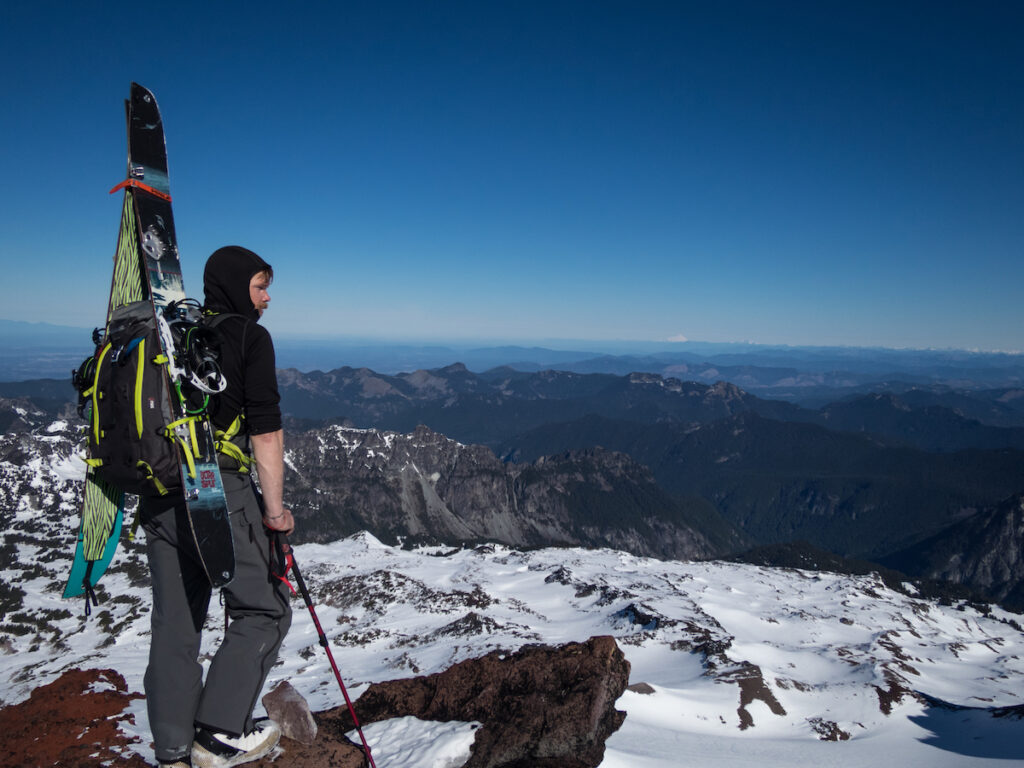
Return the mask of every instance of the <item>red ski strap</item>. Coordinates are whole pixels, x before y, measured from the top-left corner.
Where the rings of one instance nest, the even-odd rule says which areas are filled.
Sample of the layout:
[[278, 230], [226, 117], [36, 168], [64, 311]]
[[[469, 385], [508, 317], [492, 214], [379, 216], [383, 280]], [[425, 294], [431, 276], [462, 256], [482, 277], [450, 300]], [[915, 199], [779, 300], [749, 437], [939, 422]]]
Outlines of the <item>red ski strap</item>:
[[129, 178], [120, 183], [110, 190], [110, 194], [129, 187], [136, 188], [148, 193], [168, 202], [171, 202], [171, 195], [160, 191], [155, 188], [136, 179]]
[[293, 560], [292, 555], [289, 551], [286, 555], [286, 560], [285, 573], [277, 576], [278, 579], [287, 585], [293, 597], [298, 594], [288, 578], [288, 573], [292, 568]]

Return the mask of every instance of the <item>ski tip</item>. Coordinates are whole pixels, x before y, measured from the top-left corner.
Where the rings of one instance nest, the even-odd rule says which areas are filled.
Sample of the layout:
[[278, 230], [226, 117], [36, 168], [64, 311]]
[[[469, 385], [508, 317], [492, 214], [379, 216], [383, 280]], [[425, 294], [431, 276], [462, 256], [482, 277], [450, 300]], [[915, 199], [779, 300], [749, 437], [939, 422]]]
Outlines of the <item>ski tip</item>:
[[130, 89], [131, 99], [129, 99], [133, 102], [141, 101], [155, 104], [156, 102], [155, 97], [151, 90], [132, 80]]

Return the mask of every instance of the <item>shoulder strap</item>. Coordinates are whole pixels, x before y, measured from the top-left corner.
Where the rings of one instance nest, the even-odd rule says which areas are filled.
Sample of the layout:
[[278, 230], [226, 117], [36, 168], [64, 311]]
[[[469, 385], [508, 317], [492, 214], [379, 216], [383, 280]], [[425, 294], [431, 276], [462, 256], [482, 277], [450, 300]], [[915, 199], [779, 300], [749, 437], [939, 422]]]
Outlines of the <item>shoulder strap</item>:
[[248, 329], [252, 319], [241, 314], [229, 312], [209, 314], [204, 315], [204, 323], [209, 329], [214, 329], [225, 320], [233, 317], [242, 319], [244, 322], [240, 353], [244, 361], [245, 348]]
[[241, 318], [248, 323], [251, 319], [239, 313], [225, 312], [220, 313], [204, 314], [204, 322], [209, 327], [214, 328], [226, 319], [233, 317]]
[[[249, 471], [251, 461], [248, 456], [250, 450], [249, 445], [248, 432], [245, 426], [245, 415], [244, 411], [238, 414], [226, 430], [217, 430], [215, 434], [215, 446], [218, 452], [238, 462], [238, 471]], [[240, 355], [244, 365], [246, 342], [248, 329], [253, 320], [239, 313], [223, 312], [204, 315], [204, 322], [208, 328], [214, 329], [227, 319], [233, 317], [242, 319], [244, 323], [240, 349]], [[243, 445], [239, 446], [237, 441], [241, 441]]]

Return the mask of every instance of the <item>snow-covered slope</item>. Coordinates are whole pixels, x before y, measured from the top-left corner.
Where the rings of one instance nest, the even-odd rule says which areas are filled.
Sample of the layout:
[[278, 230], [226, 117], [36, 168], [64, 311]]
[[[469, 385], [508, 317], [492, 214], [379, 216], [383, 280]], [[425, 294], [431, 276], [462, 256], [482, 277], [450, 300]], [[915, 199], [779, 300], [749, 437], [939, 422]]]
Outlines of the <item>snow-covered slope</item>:
[[[944, 606], [890, 590], [876, 579], [714, 562], [688, 563], [647, 559], [610, 550], [546, 549], [526, 553], [499, 547], [402, 551], [362, 534], [339, 542], [301, 546], [296, 553], [352, 695], [368, 682], [430, 673], [495, 648], [511, 649], [526, 643], [560, 643], [606, 633], [615, 636], [632, 665], [631, 683], [647, 683], [623, 695], [618, 706], [629, 713], [622, 728], [609, 741], [603, 768], [661, 768], [682, 765], [824, 765], [983, 766], [1024, 759], [1024, 724], [1016, 714], [997, 709], [1024, 705], [1024, 637], [1013, 616], [996, 609], [984, 615], [970, 606]], [[23, 451], [11, 437], [0, 459], [2, 543], [6, 563], [0, 655], [0, 701], [12, 704], [68, 668], [113, 667], [125, 674], [131, 691], [140, 691], [148, 652], [148, 594], [140, 544], [127, 546], [103, 581], [105, 600], [86, 622], [80, 602], [60, 599], [73, 545], [76, 509], [75, 465], [58, 438], [64, 428], [59, 423]], [[472, 740], [471, 727], [390, 721], [366, 728], [378, 765], [396, 768], [457, 766]], [[339, 706], [343, 701], [306, 611], [296, 598], [295, 621], [267, 687], [288, 678], [317, 710]], [[218, 640], [224, 620], [214, 600], [203, 653]], [[134, 703], [142, 753], [149, 733], [143, 704]]]

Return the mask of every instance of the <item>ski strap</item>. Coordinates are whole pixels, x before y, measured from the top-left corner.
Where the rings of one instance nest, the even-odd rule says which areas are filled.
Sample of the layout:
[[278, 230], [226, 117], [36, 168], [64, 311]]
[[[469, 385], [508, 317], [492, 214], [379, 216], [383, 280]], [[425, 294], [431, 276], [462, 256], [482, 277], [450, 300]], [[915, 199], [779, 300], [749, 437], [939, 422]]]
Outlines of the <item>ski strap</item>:
[[172, 199], [170, 195], [159, 190], [136, 179], [129, 178], [120, 183], [110, 190], [110, 195], [122, 189], [133, 188], [141, 190], [168, 202]]
[[91, 607], [98, 607], [98, 599], [91, 581], [91, 575], [95, 561], [87, 561], [86, 570], [82, 585], [84, 590], [85, 604], [84, 616], [87, 618], [91, 615]]

